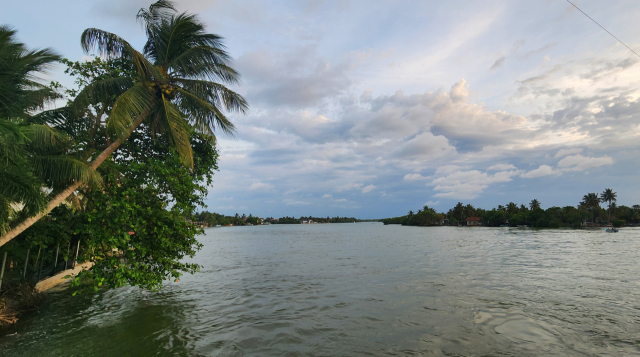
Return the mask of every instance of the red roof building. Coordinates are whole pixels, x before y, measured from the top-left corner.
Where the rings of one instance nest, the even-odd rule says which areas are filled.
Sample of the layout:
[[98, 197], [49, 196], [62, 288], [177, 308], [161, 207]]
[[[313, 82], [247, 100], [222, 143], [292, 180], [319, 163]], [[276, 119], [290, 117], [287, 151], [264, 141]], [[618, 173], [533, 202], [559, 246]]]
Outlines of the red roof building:
[[480, 226], [482, 225], [481, 218], [479, 217], [468, 217], [466, 220], [466, 225], [469, 226]]

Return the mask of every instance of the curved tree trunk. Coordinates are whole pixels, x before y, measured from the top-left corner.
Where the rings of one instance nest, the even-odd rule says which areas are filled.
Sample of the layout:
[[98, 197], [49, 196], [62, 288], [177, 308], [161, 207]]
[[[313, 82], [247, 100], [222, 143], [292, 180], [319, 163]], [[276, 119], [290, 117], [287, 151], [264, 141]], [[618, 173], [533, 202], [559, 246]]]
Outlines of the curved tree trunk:
[[[48, 204], [46, 209], [31, 217], [25, 220], [3, 235], [0, 239], [0, 246], [2, 246], [14, 238], [35, 223], [41, 218], [47, 215], [56, 207], [65, 200], [83, 184], [81, 181], [76, 181], [63, 191], [56, 195]], [[148, 113], [149, 109], [146, 109], [135, 121], [130, 128], [127, 134], [120, 137], [105, 149], [96, 159], [91, 162], [91, 168], [95, 170], [105, 161], [130, 135], [142, 122]]]

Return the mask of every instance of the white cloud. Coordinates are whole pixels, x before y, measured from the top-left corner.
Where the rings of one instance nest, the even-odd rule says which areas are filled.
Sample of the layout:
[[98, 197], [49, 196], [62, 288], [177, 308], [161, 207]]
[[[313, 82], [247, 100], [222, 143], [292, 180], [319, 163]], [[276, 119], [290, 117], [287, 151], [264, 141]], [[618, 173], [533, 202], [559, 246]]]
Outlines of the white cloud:
[[535, 169], [527, 172], [520, 175], [520, 177], [525, 178], [534, 178], [552, 175], [561, 175], [562, 173], [563, 172], [553, 169], [551, 166], [547, 165], [542, 165], [537, 169]]
[[513, 165], [509, 164], [496, 164], [487, 168], [487, 171], [499, 171], [514, 170], [518, 169]]
[[427, 202], [424, 204], [427, 206], [433, 207], [431, 206], [436, 206], [441, 202], [439, 201], [435, 201], [435, 202], [431, 200]]
[[372, 184], [367, 186], [362, 189], [362, 193], [367, 193], [374, 189], [374, 188], [377, 187]]
[[253, 191], [260, 190], [269, 190], [273, 188], [274, 187], [270, 184], [259, 182], [255, 182], [250, 185], [249, 190]]
[[471, 168], [471, 166], [450, 165], [445, 165], [437, 168], [435, 174], [438, 175], [444, 175], [452, 173]]
[[359, 183], [350, 183], [343, 185], [336, 188], [337, 191], [340, 192], [349, 190], [358, 189], [362, 188], [363, 185]]
[[297, 201], [293, 199], [284, 199], [283, 202], [284, 203], [287, 205], [292, 205], [296, 206], [303, 205], [307, 205], [311, 204], [309, 202], [301, 201]]
[[345, 202], [348, 200], [343, 198], [341, 199], [336, 199], [333, 201], [338, 202]]
[[508, 182], [512, 180], [512, 177], [520, 173], [518, 170], [496, 172], [493, 176], [477, 170], [471, 170], [469, 171], [461, 171], [455, 172], [443, 177], [438, 178], [426, 185], [434, 186], [433, 191], [441, 191], [433, 196], [436, 197], [449, 198], [456, 199], [473, 199], [478, 197], [490, 184], [502, 182]]
[[571, 148], [569, 149], [561, 149], [556, 153], [555, 158], [559, 158], [564, 156], [568, 156], [568, 155], [581, 153], [584, 150], [581, 148]]
[[326, 194], [325, 194], [321, 197], [324, 198], [331, 198], [332, 196], [333, 195], [328, 193]]
[[420, 174], [406, 174], [403, 179], [406, 180], [419, 180], [428, 179]]
[[614, 161], [611, 157], [607, 156], [599, 157], [586, 157], [579, 154], [577, 155], [567, 156], [558, 162], [558, 167], [559, 167], [566, 171], [582, 171], [590, 168], [603, 166], [604, 165], [610, 165], [614, 163]]

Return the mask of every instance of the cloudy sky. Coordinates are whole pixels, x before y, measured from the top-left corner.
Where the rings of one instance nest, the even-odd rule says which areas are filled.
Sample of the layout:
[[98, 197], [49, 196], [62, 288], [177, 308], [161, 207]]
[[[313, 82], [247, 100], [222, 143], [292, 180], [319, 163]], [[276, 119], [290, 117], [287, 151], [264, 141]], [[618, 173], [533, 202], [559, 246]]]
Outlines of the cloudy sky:
[[[281, 1], [178, 1], [179, 10], [199, 13], [211, 32], [223, 35], [244, 81], [235, 89], [247, 97], [252, 109], [246, 116], [232, 116], [238, 130], [236, 139], [219, 136], [220, 168], [207, 200], [209, 210], [228, 214], [243, 213], [265, 216], [333, 215], [379, 218], [405, 214], [426, 205], [445, 211], [459, 201], [488, 209], [512, 201], [521, 204], [537, 198], [543, 207], [576, 205], [584, 194], [611, 187], [618, 192], [618, 204], [640, 204], [638, 188], [640, 145], [640, 59], [563, 0], [425, 1]], [[47, 1], [4, 3], [0, 21], [19, 30], [19, 39], [33, 47], [51, 47], [72, 60], [84, 58], [79, 43], [80, 33], [89, 26], [117, 33], [141, 49], [145, 35], [135, 20], [136, 10], [151, 3], [143, 0]], [[575, 3], [628, 45], [640, 53], [640, 2], [581, 0]], [[50, 75], [70, 85], [59, 69]]]

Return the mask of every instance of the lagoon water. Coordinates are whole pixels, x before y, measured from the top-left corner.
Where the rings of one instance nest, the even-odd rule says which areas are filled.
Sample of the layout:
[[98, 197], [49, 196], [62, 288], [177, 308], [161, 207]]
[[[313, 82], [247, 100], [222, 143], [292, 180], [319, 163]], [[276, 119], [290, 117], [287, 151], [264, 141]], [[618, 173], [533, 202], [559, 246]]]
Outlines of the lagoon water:
[[201, 239], [205, 246], [194, 259], [204, 267], [201, 272], [170, 282], [157, 294], [130, 287], [79, 297], [59, 296], [5, 332], [17, 334], [0, 337], [0, 356], [394, 356], [415, 355], [476, 356], [561, 356], [640, 355], [640, 229], [625, 228], [615, 235], [600, 230], [542, 230], [515, 228], [401, 227], [370, 223], [302, 225], [209, 228]]

